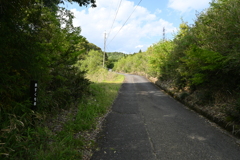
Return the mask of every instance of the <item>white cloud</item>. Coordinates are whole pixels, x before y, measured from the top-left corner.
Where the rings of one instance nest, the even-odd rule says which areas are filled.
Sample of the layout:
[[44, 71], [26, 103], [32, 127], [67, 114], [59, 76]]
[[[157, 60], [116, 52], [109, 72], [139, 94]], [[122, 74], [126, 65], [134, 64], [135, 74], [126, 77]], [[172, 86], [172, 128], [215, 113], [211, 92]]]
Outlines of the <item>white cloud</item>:
[[[133, 14], [124, 27], [120, 31], [120, 29], [126, 20], [135, 8], [136, 4], [133, 2], [127, 0], [123, 0], [114, 24], [111, 31], [110, 35], [108, 35], [107, 44], [107, 51], [127, 51], [127, 53], [131, 52], [132, 53], [136, 51], [135, 46], [142, 46], [143, 51], [148, 46], [157, 41], [151, 41], [157, 37], [159, 41], [162, 36], [162, 31], [164, 26], [166, 29], [166, 34], [171, 33], [176, 29], [173, 24], [158, 17], [154, 14], [151, 14], [145, 7], [138, 6]], [[82, 35], [86, 37], [89, 41], [97, 45], [102, 48], [104, 43], [104, 32], [109, 33], [114, 19], [117, 6], [119, 0], [97, 0], [97, 8], [88, 8], [84, 10], [79, 11], [75, 9], [70, 10], [74, 13], [75, 17], [73, 21], [74, 26], [80, 26], [82, 29]], [[114, 35], [116, 37], [113, 39]]]
[[135, 48], [143, 48], [145, 46], [143, 45], [139, 45], [135, 46]]
[[207, 8], [209, 6], [209, 2], [211, 2], [211, 0], [169, 0], [168, 5], [168, 7], [181, 12], [184, 13], [182, 12], [187, 12], [193, 10], [201, 10]]
[[162, 13], [162, 10], [158, 9], [156, 9], [155, 14], [159, 14]]

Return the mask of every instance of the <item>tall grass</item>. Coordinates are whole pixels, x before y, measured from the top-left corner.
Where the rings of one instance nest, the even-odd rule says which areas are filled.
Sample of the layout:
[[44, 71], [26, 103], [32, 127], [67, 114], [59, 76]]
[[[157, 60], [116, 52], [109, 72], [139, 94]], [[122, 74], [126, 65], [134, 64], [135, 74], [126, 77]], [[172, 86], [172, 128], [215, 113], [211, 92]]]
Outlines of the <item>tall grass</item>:
[[118, 91], [124, 79], [124, 76], [111, 72], [101, 69], [101, 71], [91, 75], [86, 76], [93, 82], [90, 85], [90, 95], [84, 97], [81, 101], [77, 109], [76, 114], [68, 113], [68, 122], [64, 123], [61, 131], [55, 132], [47, 127], [41, 128], [41, 131], [45, 138], [45, 141], [40, 145], [40, 148], [33, 150], [34, 154], [33, 153], [32, 159], [44, 160], [48, 160], [83, 159], [88, 159], [91, 155], [91, 153], [88, 153], [88, 158], [84, 157], [84, 151], [86, 150], [91, 151], [91, 148], [95, 145], [94, 137], [88, 138], [92, 135], [90, 134], [95, 131], [99, 122], [99, 118], [105, 115], [111, 107], [112, 104], [118, 93]]

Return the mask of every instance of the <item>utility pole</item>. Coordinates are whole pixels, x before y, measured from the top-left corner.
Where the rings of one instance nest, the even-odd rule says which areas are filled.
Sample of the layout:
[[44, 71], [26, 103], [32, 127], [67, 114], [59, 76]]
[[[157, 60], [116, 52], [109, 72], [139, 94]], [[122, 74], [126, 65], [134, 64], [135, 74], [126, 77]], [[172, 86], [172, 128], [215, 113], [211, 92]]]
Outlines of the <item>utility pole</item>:
[[165, 41], [165, 27], [163, 27], [163, 41]]
[[103, 60], [103, 67], [104, 69], [105, 61], [105, 55], [106, 41], [106, 31], [104, 34], [104, 47]]

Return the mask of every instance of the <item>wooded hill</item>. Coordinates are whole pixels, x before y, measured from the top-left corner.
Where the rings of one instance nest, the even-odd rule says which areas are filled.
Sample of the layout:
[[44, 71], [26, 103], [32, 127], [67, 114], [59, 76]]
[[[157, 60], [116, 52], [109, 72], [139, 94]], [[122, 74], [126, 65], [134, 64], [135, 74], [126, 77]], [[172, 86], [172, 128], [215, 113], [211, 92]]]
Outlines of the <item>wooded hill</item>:
[[197, 19], [192, 26], [184, 22], [180, 25], [180, 29], [173, 40], [160, 41], [147, 49], [147, 51], [123, 58], [115, 64], [114, 69], [120, 72], [136, 73], [158, 78], [158, 84], [167, 90], [171, 92], [181, 100], [193, 106], [220, 121], [224, 121], [229, 125], [231, 124], [236, 127], [232, 129], [234, 133], [238, 133], [240, 129], [236, 124], [240, 125], [240, 97], [239, 93], [240, 89], [240, 18], [240, 0], [219, 0], [211, 3], [210, 7], [197, 15]]
[[123, 57], [127, 55], [121, 52], [106, 52], [107, 58], [107, 67], [112, 69], [114, 67], [114, 63], [121, 59]]

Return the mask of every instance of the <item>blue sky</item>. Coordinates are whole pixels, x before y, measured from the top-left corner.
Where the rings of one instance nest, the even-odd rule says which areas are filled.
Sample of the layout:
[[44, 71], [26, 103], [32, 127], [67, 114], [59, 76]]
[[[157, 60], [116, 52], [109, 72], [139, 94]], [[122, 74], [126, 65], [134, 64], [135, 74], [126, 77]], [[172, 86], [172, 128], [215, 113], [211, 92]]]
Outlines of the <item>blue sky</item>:
[[[97, 0], [97, 8], [85, 7], [80, 7], [74, 3], [73, 4], [67, 3], [63, 6], [71, 10], [74, 14], [75, 18], [73, 21], [74, 26], [80, 26], [82, 30], [81, 35], [87, 38], [88, 41], [95, 44], [104, 50], [104, 34], [106, 31], [107, 39], [106, 52], [111, 52], [115, 51], [122, 52], [129, 54], [136, 52], [140, 50], [144, 51], [151, 45], [157, 42], [163, 38], [163, 26], [165, 29], [166, 39], [172, 39], [175, 32], [176, 34], [182, 19], [189, 24], [193, 24], [196, 17], [196, 13], [200, 12], [209, 7], [210, 0], [142, 0], [139, 6], [136, 5], [141, 1], [139, 0]], [[117, 13], [118, 6], [120, 6], [118, 11]]]

